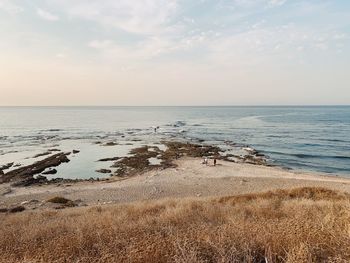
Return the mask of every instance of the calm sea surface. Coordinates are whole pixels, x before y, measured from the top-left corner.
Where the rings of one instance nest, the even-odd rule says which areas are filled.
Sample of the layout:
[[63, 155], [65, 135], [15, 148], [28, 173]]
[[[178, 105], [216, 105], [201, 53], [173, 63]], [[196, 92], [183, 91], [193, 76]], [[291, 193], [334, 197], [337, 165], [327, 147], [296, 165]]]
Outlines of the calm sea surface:
[[[110, 148], [100, 152], [91, 146], [93, 141], [100, 140], [133, 141], [154, 142], [172, 137], [176, 137], [188, 139], [202, 139], [219, 145], [226, 140], [248, 145], [269, 156], [271, 162], [288, 168], [329, 173], [350, 175], [350, 107], [346, 106], [330, 107], [0, 107], [0, 165], [12, 161], [24, 163], [32, 154], [42, 152], [43, 148], [60, 147], [64, 149], [79, 148], [83, 154], [69, 169], [61, 168], [61, 173], [76, 170], [71, 177], [78, 176], [87, 166], [92, 171], [97, 168], [95, 162], [98, 157], [110, 157], [116, 149]], [[155, 133], [153, 128], [158, 126], [159, 130]], [[124, 148], [118, 151], [126, 151], [130, 149]]]

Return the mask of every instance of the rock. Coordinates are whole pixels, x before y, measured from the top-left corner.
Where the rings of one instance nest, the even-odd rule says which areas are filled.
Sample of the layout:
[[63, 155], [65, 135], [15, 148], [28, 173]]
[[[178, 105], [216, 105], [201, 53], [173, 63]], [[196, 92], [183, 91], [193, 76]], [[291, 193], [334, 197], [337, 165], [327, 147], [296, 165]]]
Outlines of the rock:
[[51, 169], [49, 170], [41, 173], [45, 175], [50, 175], [58, 173], [57, 172], [57, 170], [55, 169]]
[[186, 125], [187, 124], [183, 121], [176, 121], [174, 125], [173, 123], [173, 127], [181, 127]]
[[101, 173], [107, 174], [105, 173], [111, 173], [112, 171], [108, 169], [98, 169], [100, 170], [96, 170], [96, 172]]
[[44, 178], [34, 179], [33, 176], [39, 174], [47, 169], [47, 168], [59, 166], [62, 163], [66, 163], [70, 161], [67, 157], [68, 153], [58, 153], [51, 156], [27, 166], [20, 167], [6, 173], [0, 177], [0, 183], [3, 183], [17, 181], [26, 181], [26, 183], [34, 183], [43, 179]]
[[264, 159], [260, 157], [256, 158], [255, 156], [247, 155], [246, 157], [245, 155], [243, 159], [245, 163], [247, 163], [257, 165], [265, 165], [267, 164], [265, 159]]
[[61, 150], [54, 148], [52, 149], [48, 149], [48, 151], [53, 152], [60, 152]]
[[24, 201], [20, 204], [23, 206], [23, 205], [27, 205], [32, 204], [39, 203], [39, 201], [34, 199], [28, 201]]
[[48, 155], [52, 154], [51, 153], [50, 151], [46, 151], [48, 152], [41, 153], [34, 156], [31, 158], [36, 158]]
[[119, 144], [115, 142], [108, 142], [102, 145], [105, 146], [114, 146]]
[[47, 180], [47, 178], [45, 176], [39, 175], [35, 178], [38, 180]]
[[16, 187], [24, 187], [29, 186], [35, 184], [43, 184], [48, 182], [47, 178], [43, 176], [37, 176], [37, 178], [31, 177], [27, 178], [23, 180], [18, 181], [12, 184], [11, 186]]
[[12, 163], [8, 163], [4, 165], [0, 166], [0, 170], [5, 170], [11, 168], [13, 166], [14, 162], [10, 162]]
[[0, 208], [0, 213], [7, 213], [8, 211], [8, 209], [6, 208]]
[[73, 150], [73, 152], [72, 150], [73, 154], [76, 154], [81, 152], [78, 150]]
[[116, 161], [120, 159], [120, 157], [113, 157], [109, 158], [104, 158], [97, 161], [101, 162], [112, 161]]
[[248, 153], [253, 154], [253, 155], [258, 153], [256, 150], [250, 147], [245, 147], [242, 149], [248, 152]]

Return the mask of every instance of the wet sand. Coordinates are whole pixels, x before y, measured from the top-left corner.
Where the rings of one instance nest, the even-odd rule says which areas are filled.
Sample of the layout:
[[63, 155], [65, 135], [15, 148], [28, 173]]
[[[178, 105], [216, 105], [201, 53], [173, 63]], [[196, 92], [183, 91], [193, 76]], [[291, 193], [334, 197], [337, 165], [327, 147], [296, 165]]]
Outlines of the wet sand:
[[38, 200], [36, 207], [43, 207], [46, 200], [55, 196], [61, 196], [73, 200], [79, 200], [79, 204], [92, 205], [118, 203], [167, 198], [225, 196], [264, 191], [309, 186], [324, 187], [350, 193], [350, 178], [323, 175], [319, 174], [291, 171], [276, 167], [269, 167], [260, 165], [242, 164], [223, 161], [219, 161], [217, 166], [208, 166], [201, 164], [201, 158], [184, 158], [176, 161], [178, 167], [161, 170], [155, 170], [123, 180], [112, 180], [105, 182], [83, 182], [72, 184], [65, 184], [22, 187], [12, 187], [8, 184], [0, 184], [0, 206], [14, 206], [32, 200]]

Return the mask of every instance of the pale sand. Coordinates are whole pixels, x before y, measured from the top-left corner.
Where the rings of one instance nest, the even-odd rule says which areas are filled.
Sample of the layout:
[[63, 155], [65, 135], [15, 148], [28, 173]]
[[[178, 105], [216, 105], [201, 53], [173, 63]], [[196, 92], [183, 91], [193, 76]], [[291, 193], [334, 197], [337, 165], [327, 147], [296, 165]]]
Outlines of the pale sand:
[[216, 167], [203, 165], [200, 158], [185, 158], [176, 161], [179, 167], [148, 172], [125, 180], [106, 182], [85, 182], [68, 185], [60, 185], [34, 186], [23, 188], [11, 188], [7, 185], [0, 185], [0, 206], [14, 205], [26, 201], [35, 199], [40, 201], [44, 201], [51, 197], [60, 196], [73, 200], [81, 199], [87, 205], [118, 203], [165, 198], [193, 197], [224, 196], [280, 189], [308, 186], [325, 187], [350, 193], [350, 177], [348, 178], [290, 171], [275, 167], [269, 167], [246, 164], [240, 164], [220, 161]]

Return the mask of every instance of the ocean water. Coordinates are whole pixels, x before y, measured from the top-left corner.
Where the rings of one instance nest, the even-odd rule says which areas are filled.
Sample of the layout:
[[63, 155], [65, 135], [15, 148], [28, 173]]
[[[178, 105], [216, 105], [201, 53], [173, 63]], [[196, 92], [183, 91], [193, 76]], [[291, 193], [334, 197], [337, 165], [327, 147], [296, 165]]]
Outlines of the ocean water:
[[[159, 145], [160, 141], [172, 138], [176, 138], [196, 141], [200, 139], [212, 144], [223, 145], [225, 141], [231, 141], [243, 146], [248, 145], [267, 155], [270, 163], [293, 169], [345, 175], [350, 176], [350, 106], [275, 107], [0, 107], [0, 165], [12, 162], [24, 165], [34, 162], [33, 156], [50, 148], [56, 148], [67, 151], [77, 148], [81, 152], [73, 156], [70, 163], [59, 166], [58, 171], [58, 177], [75, 178], [87, 178], [96, 176], [95, 169], [107, 168], [105, 163], [96, 162], [98, 159], [129, 154], [129, 150], [136, 146], [147, 144]], [[105, 143], [114, 141], [119, 144], [114, 146], [101, 146], [95, 142]], [[153, 130], [159, 125], [157, 132]]]

